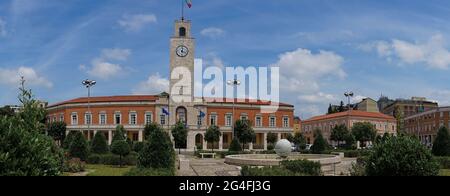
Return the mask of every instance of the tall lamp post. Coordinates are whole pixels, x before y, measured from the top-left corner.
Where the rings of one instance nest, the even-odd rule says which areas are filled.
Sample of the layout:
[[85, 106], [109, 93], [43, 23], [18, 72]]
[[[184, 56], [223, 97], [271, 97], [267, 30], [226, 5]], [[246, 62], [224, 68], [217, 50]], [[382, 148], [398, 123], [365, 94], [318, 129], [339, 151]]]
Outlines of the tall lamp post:
[[92, 122], [92, 114], [90, 108], [90, 93], [91, 95], [90, 91], [91, 87], [94, 87], [92, 86], [96, 85], [96, 81], [87, 79], [82, 82], [82, 83], [88, 90], [88, 113], [90, 116], [89, 122], [87, 122], [88, 132], [88, 137], [90, 137], [90, 125]]
[[[235, 132], [234, 128], [235, 122], [234, 123], [235, 107], [235, 99], [234, 92], [233, 93], [233, 102], [232, 117], [231, 122], [232, 120], [232, 134], [234, 140], [235, 137]], [[232, 80], [230, 80], [226, 83], [230, 86], [236, 87], [240, 85], [241, 85], [241, 81], [240, 81], [236, 79]], [[234, 91], [234, 87], [233, 90]]]
[[352, 92], [347, 92], [344, 94], [348, 99], [348, 108], [350, 112], [350, 110], [351, 99], [354, 95], [354, 93]]

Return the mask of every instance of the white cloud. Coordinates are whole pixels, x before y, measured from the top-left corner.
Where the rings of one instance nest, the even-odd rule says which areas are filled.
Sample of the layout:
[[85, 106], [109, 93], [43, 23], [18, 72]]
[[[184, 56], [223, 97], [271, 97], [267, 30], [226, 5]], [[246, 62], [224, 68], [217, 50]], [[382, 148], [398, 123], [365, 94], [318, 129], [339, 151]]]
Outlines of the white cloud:
[[201, 35], [212, 38], [216, 38], [221, 36], [225, 34], [225, 31], [219, 28], [214, 27], [210, 27], [205, 29], [204, 28], [201, 32]]
[[91, 63], [92, 67], [86, 67], [86, 65], [80, 65], [79, 68], [80, 70], [85, 71], [92, 77], [93, 77], [105, 80], [115, 77], [123, 73], [123, 67], [119, 64], [112, 61], [126, 61], [131, 54], [131, 50], [127, 49], [113, 48], [115, 49], [103, 49], [100, 57], [95, 58]]
[[5, 37], [7, 34], [6, 25], [6, 21], [4, 21], [1, 17], [0, 19], [0, 37]]
[[203, 62], [204, 65], [210, 67], [217, 67], [221, 69], [222, 69], [226, 66], [225, 65], [222, 59], [214, 53], [209, 53], [206, 57]]
[[21, 66], [17, 69], [4, 69], [0, 68], [0, 84], [17, 86], [20, 84], [21, 76], [23, 76], [26, 81], [27, 85], [34, 86], [41, 86], [49, 88], [53, 87], [53, 85], [49, 80], [44, 77], [39, 75], [33, 68]]
[[379, 41], [364, 45], [359, 48], [365, 51], [376, 51], [380, 57], [385, 57], [390, 61], [392, 57], [397, 58], [401, 64], [416, 64], [421, 63], [425, 64], [429, 68], [446, 70], [450, 68], [450, 51], [445, 48], [445, 40], [441, 34], [438, 34], [431, 37], [428, 42], [424, 43], [413, 43], [401, 40], [395, 39], [391, 42]]
[[127, 31], [133, 32], [137, 32], [141, 30], [148, 24], [156, 23], [157, 21], [157, 17], [153, 14], [137, 14], [135, 15], [125, 15], [121, 18], [123, 19], [118, 20], [118, 24]]
[[305, 95], [301, 95], [298, 97], [300, 101], [308, 103], [314, 103], [319, 104], [328, 103], [332, 103], [337, 101], [337, 99], [334, 95], [328, 94], [321, 92], [317, 92], [319, 93]]
[[169, 90], [169, 80], [166, 78], [161, 77], [159, 73], [156, 73], [156, 74], [149, 76], [148, 80], [139, 84], [137, 88], [133, 89], [133, 94], [158, 94], [162, 92], [168, 92]]

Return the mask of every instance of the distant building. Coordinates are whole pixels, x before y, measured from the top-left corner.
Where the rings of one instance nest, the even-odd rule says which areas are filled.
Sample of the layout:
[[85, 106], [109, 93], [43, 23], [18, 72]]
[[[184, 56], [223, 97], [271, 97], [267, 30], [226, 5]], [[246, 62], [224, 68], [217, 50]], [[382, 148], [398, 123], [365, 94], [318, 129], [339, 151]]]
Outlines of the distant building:
[[356, 104], [356, 106], [357, 110], [361, 111], [370, 112], [380, 112], [376, 101], [370, 98], [364, 98], [360, 103]]
[[382, 113], [392, 116], [395, 116], [400, 113], [404, 118], [420, 113], [432, 110], [438, 108], [438, 103], [430, 101], [429, 100], [428, 102], [426, 98], [417, 97], [413, 97], [410, 99], [398, 99], [393, 102], [382, 109]]
[[334, 127], [338, 125], [345, 125], [349, 129], [351, 129], [355, 123], [362, 122], [367, 122], [371, 123], [375, 126], [378, 135], [382, 135], [386, 133], [393, 134], [397, 134], [396, 125], [396, 120], [394, 117], [386, 115], [381, 113], [361, 111], [357, 110], [353, 110], [344, 112], [327, 115], [317, 116], [304, 121], [302, 121], [302, 129], [309, 144], [314, 142], [314, 131], [319, 130], [323, 133], [324, 138], [330, 141], [331, 132]]
[[405, 131], [410, 134], [418, 136], [422, 143], [430, 147], [431, 147], [437, 135], [439, 128], [444, 126], [450, 129], [450, 107], [439, 107], [441, 108], [436, 108], [425, 112], [413, 115], [405, 118]]
[[393, 103], [396, 101], [391, 99], [390, 99], [386, 96], [381, 95], [381, 96], [377, 102], [378, 107], [381, 113], [388, 105], [394, 104]]
[[301, 133], [301, 121], [300, 117], [294, 117], [294, 121], [293, 125], [294, 133]]

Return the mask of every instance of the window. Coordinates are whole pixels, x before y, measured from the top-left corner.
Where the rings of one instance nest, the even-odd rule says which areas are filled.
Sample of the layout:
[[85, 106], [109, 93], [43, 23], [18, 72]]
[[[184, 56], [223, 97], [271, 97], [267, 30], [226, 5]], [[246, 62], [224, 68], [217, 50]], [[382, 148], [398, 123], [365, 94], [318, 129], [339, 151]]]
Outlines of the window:
[[145, 116], [145, 124], [147, 125], [152, 123], [152, 114], [150, 113], [146, 113]]
[[226, 121], [225, 126], [230, 127], [232, 126], [232, 115], [226, 115]]
[[210, 118], [210, 125], [213, 126], [213, 125], [216, 126], [217, 124], [217, 115], [211, 115]]
[[91, 113], [87, 113], [86, 115], [85, 113], [85, 124], [87, 125], [91, 125], [92, 123], [92, 114]]
[[179, 29], [179, 33], [180, 37], [185, 37], [186, 35], [186, 28], [182, 27]]
[[64, 120], [64, 115], [62, 113], [60, 116], [60, 122], [63, 122]]
[[289, 117], [284, 117], [283, 120], [283, 126], [284, 128], [288, 128], [289, 126]]
[[132, 141], [139, 141], [139, 133], [133, 133], [132, 136]]
[[57, 121], [57, 117], [55, 115], [53, 118], [53, 122], [56, 122]]
[[272, 127], [276, 127], [276, 117], [270, 117], [269, 120], [269, 126]]
[[261, 116], [257, 116], [255, 120], [255, 126], [258, 127], [262, 127], [262, 117]]
[[160, 115], [160, 123], [161, 125], [165, 125], [166, 123], [166, 117], [163, 113], [163, 115]]
[[75, 112], [73, 115], [72, 113], [71, 122], [72, 125], [77, 125], [78, 123], [78, 116]]
[[132, 125], [136, 125], [137, 123], [137, 114], [133, 112], [134, 113], [130, 113], [130, 117], [129, 124]]
[[115, 118], [115, 124], [117, 125], [121, 124], [121, 114], [120, 113], [116, 113], [115, 116], [114, 120]]
[[106, 114], [105, 113], [101, 113], [99, 116], [99, 124], [102, 125], [106, 125]]
[[241, 115], [241, 121], [247, 121], [248, 120], [248, 116], [247, 115], [243, 115], [242, 117]]

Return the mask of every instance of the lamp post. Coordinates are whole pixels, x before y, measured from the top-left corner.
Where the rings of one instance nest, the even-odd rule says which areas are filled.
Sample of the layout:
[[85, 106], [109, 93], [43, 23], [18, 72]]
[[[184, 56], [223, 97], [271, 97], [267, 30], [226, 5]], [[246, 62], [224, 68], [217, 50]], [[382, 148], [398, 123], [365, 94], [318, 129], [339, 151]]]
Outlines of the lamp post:
[[[235, 122], [234, 123], [235, 107], [235, 95], [233, 97], [232, 116], [231, 122], [232, 120], [232, 134], [234, 140], [235, 137], [235, 132], [234, 128]], [[241, 86], [241, 81], [240, 81], [236, 79], [232, 80], [230, 80], [226, 83], [230, 86], [233, 86], [233, 90], [234, 91], [234, 86], [235, 87], [239, 86], [240, 84]], [[234, 95], [234, 93], [234, 92], [233, 93], [233, 96]]]
[[87, 122], [88, 132], [88, 137], [90, 137], [90, 125], [92, 122], [92, 114], [90, 110], [90, 92], [91, 86], [92, 88], [95, 84], [96, 86], [96, 81], [87, 79], [82, 82], [82, 83], [88, 90], [88, 113], [90, 116], [90, 122]]
[[348, 99], [348, 108], [350, 112], [350, 110], [351, 99], [354, 95], [354, 93], [352, 92], [347, 92], [344, 94]]

